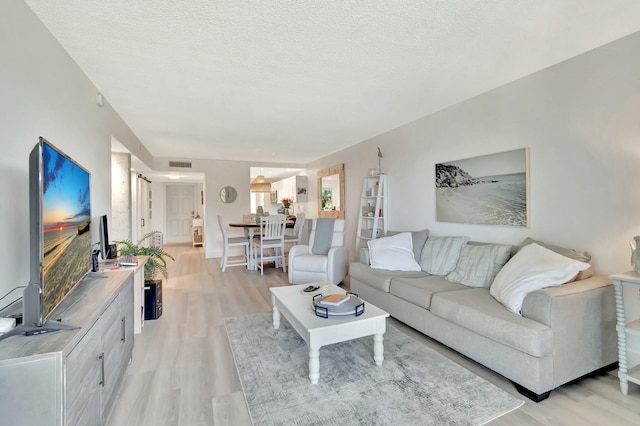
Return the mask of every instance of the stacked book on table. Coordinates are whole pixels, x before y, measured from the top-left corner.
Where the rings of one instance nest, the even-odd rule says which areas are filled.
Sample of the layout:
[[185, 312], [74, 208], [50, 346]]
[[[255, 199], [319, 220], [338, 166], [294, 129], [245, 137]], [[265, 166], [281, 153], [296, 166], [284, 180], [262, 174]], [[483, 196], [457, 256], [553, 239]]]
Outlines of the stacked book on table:
[[338, 306], [350, 299], [350, 296], [346, 294], [334, 294], [326, 297], [322, 299], [319, 303], [323, 305], [332, 306]]

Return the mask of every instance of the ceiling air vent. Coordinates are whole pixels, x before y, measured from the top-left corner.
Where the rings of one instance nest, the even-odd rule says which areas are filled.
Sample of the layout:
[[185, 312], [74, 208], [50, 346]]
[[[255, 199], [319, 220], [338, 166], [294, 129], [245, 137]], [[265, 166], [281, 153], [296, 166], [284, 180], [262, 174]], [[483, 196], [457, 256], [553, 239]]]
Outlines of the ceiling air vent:
[[169, 163], [169, 167], [182, 168], [192, 168], [192, 164], [191, 162], [171, 161]]

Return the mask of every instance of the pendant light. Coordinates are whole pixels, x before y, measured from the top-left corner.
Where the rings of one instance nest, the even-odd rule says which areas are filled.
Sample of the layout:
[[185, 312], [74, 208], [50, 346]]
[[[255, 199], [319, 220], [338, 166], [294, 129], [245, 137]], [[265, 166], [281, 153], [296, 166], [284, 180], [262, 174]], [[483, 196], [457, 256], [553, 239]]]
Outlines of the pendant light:
[[271, 182], [266, 178], [262, 175], [260, 175], [251, 181], [250, 187], [250, 191], [254, 193], [267, 193], [271, 192]]

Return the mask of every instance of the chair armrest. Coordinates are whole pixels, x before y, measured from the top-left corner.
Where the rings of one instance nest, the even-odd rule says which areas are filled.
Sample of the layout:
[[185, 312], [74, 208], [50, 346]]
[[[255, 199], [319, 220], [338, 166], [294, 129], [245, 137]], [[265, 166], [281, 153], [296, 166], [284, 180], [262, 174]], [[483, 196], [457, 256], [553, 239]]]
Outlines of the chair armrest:
[[309, 245], [301, 245], [299, 244], [292, 247], [291, 248], [288, 255], [288, 265], [287, 267], [289, 284], [294, 282], [294, 273], [296, 265], [295, 259], [297, 256], [304, 255], [309, 253]]
[[289, 252], [289, 262], [291, 262], [291, 259], [299, 255], [309, 254], [309, 246], [307, 245], [303, 245], [299, 244], [292, 247], [291, 248]]
[[348, 250], [346, 247], [339, 246], [330, 248], [328, 255], [327, 271], [328, 281], [334, 284], [338, 284], [344, 280], [348, 272]]

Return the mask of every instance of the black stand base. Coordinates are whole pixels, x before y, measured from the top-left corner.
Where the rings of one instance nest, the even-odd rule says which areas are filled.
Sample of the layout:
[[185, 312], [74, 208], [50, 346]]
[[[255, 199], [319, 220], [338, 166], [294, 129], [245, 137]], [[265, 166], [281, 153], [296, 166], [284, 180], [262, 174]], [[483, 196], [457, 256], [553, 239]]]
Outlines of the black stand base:
[[33, 336], [43, 334], [64, 330], [71, 330], [79, 328], [79, 327], [69, 325], [56, 321], [51, 321], [47, 320], [43, 325], [39, 327], [34, 325], [27, 325], [23, 324], [19, 325], [2, 335], [0, 335], [0, 341], [10, 337], [18, 335]]

